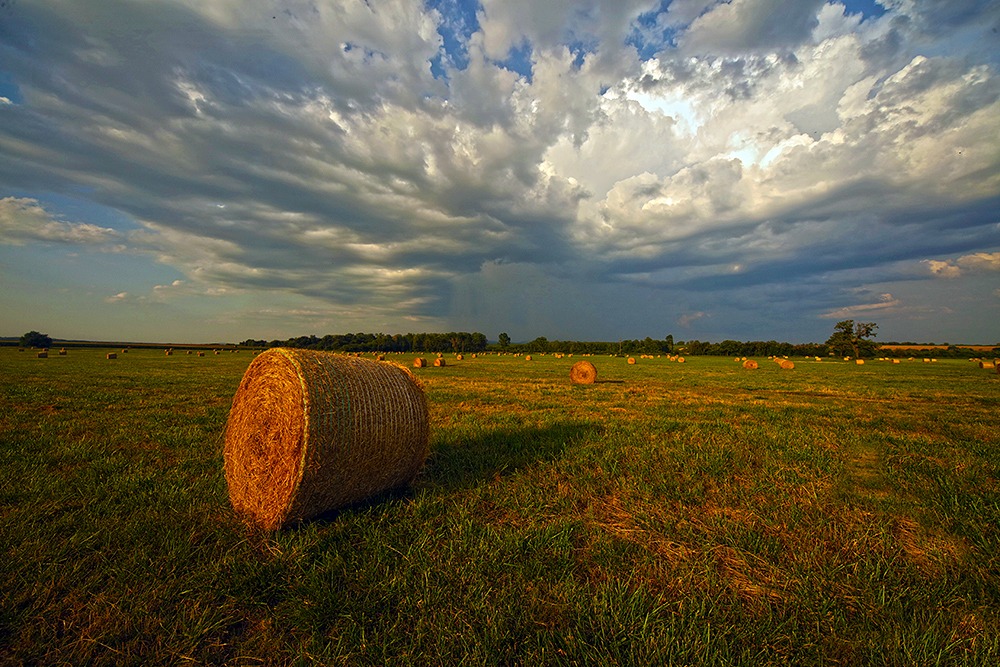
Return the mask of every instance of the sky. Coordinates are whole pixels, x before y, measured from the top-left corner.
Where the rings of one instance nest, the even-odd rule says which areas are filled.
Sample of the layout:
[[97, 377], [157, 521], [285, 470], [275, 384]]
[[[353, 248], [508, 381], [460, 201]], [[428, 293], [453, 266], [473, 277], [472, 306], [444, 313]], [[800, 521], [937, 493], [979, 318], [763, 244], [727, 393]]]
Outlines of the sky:
[[58, 338], [191, 343], [346, 333], [475, 331], [520, 340], [724, 339], [824, 342], [841, 319], [878, 323], [878, 340], [991, 344], [1000, 342], [1000, 7], [994, 0], [140, 0], [0, 0], [0, 337], [36, 330]]

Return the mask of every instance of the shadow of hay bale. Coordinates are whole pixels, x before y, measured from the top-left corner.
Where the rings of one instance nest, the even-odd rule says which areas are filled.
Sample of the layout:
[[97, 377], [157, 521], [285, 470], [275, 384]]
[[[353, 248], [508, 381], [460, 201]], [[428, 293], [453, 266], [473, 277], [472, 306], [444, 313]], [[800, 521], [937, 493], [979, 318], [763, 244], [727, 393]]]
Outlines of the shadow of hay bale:
[[600, 435], [603, 428], [596, 424], [570, 422], [541, 427], [500, 427], [470, 439], [442, 440], [432, 438], [430, 458], [413, 483], [414, 488], [437, 488], [452, 490], [470, 487], [501, 474], [508, 474], [536, 463], [556, 460], [571, 442]]

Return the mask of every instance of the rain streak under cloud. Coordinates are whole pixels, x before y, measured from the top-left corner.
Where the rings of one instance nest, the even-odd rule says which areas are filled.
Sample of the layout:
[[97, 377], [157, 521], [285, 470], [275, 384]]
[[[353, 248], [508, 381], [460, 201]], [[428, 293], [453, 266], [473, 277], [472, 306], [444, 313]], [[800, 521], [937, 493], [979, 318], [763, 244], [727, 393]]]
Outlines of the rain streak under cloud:
[[0, 264], [2, 336], [37, 329], [55, 336], [187, 342], [350, 332], [471, 331], [531, 338], [606, 340], [628, 338], [825, 340], [840, 318], [879, 322], [879, 339], [992, 343], [1000, 339], [1000, 4], [986, 0], [672, 0], [483, 0], [338, 0], [102, 0], [21, 0], [0, 7]]

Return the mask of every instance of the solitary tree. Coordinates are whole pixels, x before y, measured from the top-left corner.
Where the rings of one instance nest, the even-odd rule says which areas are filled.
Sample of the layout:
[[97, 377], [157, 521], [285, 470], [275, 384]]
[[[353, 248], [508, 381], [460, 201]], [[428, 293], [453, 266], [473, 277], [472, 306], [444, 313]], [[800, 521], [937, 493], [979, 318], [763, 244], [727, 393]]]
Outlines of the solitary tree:
[[511, 341], [510, 336], [505, 332], [501, 332], [498, 337], [498, 342], [501, 348], [506, 348], [510, 345]]
[[879, 326], [875, 323], [857, 323], [849, 319], [837, 323], [831, 336], [825, 344], [839, 354], [845, 354], [852, 351], [855, 358], [874, 355], [875, 343], [869, 338], [873, 338], [878, 334], [874, 333]]
[[43, 334], [33, 330], [21, 336], [20, 341], [20, 347], [50, 348], [52, 344], [52, 339], [47, 334]]

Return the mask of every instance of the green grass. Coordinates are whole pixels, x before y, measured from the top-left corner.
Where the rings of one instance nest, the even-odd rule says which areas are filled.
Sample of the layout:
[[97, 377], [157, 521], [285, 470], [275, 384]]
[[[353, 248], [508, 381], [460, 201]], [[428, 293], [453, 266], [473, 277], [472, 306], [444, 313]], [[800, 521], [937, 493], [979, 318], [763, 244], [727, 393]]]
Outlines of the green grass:
[[841, 664], [860, 665], [997, 665], [1000, 661], [1000, 443], [996, 431], [1000, 377], [965, 361], [848, 364], [801, 360], [788, 372], [765, 360], [752, 372], [729, 359], [689, 357], [686, 363], [595, 357], [599, 382], [585, 387], [568, 383], [572, 359], [485, 357], [416, 370], [428, 393], [432, 424], [431, 458], [411, 488], [382, 496], [278, 534], [248, 530], [230, 511], [222, 469], [222, 435], [230, 402], [251, 356], [245, 352], [200, 357], [140, 349], [107, 361], [102, 350], [77, 349], [48, 359], [0, 348], [0, 608], [0, 664], [467, 665]]

